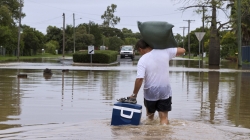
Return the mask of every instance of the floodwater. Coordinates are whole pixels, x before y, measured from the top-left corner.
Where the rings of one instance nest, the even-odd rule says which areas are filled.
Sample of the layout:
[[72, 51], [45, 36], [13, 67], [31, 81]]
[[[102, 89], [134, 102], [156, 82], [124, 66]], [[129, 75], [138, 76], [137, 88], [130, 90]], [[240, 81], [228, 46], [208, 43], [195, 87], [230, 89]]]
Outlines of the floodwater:
[[[119, 139], [170, 140], [217, 139], [230, 139], [235, 140], [250, 139], [250, 68], [248, 64], [239, 69], [236, 63], [222, 61], [219, 67], [210, 67], [206, 64], [201, 65], [199, 61], [176, 58], [170, 62], [170, 76], [173, 94], [172, 109], [169, 113], [170, 125], [159, 125], [159, 121], [157, 113], [155, 121], [149, 122], [145, 116], [145, 108], [143, 105], [141, 122], [140, 126], [110, 126], [111, 121], [113, 105], [118, 98], [129, 96], [132, 93], [136, 74], [136, 61], [132, 62], [131, 60], [127, 59], [120, 60], [120, 63], [114, 66], [72, 66], [70, 59], [61, 60], [45, 58], [31, 61], [15, 62], [6, 62], [0, 63], [0, 139], [21, 139], [25, 140], [42, 139], [97, 139]], [[138, 96], [138, 104], [143, 104], [143, 93], [141, 89]], [[53, 75], [42, 75], [45, 68], [51, 68]], [[17, 78], [17, 74], [27, 74], [27, 78]]]

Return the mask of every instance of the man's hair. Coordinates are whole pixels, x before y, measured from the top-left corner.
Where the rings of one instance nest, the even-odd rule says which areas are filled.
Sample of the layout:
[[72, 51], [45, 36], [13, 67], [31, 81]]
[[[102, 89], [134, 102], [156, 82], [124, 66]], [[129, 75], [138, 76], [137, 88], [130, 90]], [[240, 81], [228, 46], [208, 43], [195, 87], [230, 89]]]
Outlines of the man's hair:
[[147, 44], [143, 39], [141, 39], [136, 43], [135, 48], [137, 50], [139, 50], [139, 48], [143, 49], [148, 48], [153, 48]]

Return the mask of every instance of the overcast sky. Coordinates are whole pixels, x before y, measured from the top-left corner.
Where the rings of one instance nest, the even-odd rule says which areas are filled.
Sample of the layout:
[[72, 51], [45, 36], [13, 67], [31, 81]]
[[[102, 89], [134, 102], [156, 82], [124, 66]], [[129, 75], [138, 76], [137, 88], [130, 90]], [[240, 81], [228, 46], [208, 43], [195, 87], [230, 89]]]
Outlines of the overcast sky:
[[[76, 26], [82, 23], [88, 23], [90, 20], [101, 25], [103, 21], [100, 16], [106, 11], [107, 7], [112, 4], [116, 4], [117, 6], [116, 12], [114, 14], [122, 19], [115, 27], [119, 29], [126, 28], [131, 29], [134, 33], [139, 31], [137, 25], [137, 21], [145, 22], [146, 21], [165, 21], [170, 23], [174, 25], [173, 32], [175, 34], [183, 34], [183, 28], [179, 27], [188, 27], [188, 22], [184, 20], [193, 20], [190, 25], [190, 31], [202, 26], [202, 20], [201, 22], [202, 15], [198, 15], [192, 11], [195, 9], [186, 10], [184, 13], [178, 10], [178, 8], [185, 6], [184, 3], [177, 3], [178, 0], [24, 0], [24, 6], [23, 11], [26, 15], [26, 17], [22, 19], [22, 24], [25, 24], [42, 32], [46, 35], [46, 29], [49, 25], [56, 26], [60, 28], [63, 27], [63, 19], [62, 14], [65, 13], [65, 25], [73, 25], [73, 12], [75, 15], [75, 22]], [[218, 12], [220, 21], [226, 21], [226, 17], [223, 12]], [[189, 31], [186, 29], [185, 34]]]

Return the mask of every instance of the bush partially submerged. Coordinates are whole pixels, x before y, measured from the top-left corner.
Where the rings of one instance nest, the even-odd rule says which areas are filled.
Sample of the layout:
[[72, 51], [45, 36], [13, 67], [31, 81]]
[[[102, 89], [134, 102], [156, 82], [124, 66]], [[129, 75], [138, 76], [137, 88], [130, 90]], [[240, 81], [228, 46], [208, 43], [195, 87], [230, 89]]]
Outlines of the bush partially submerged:
[[[94, 54], [92, 54], [92, 63], [111, 63], [117, 61], [117, 57], [118, 53], [117, 51], [105, 50], [95, 50]], [[78, 52], [74, 54], [73, 55], [73, 61], [76, 63], [91, 63], [91, 54], [88, 54], [88, 51], [84, 51], [82, 52]]]

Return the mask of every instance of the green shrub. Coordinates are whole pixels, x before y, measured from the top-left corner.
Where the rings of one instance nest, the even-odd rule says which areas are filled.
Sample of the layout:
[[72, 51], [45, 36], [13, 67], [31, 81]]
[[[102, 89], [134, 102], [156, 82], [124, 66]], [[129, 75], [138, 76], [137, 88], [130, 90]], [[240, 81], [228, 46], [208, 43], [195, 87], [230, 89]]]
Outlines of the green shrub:
[[[111, 63], [117, 61], [117, 57], [118, 53], [117, 51], [105, 50], [95, 50], [94, 54], [92, 54], [92, 59], [92, 63]], [[91, 55], [87, 53], [89, 52], [88, 51], [84, 51], [82, 52], [78, 52], [74, 54], [73, 55], [73, 61], [77, 63], [90, 63]]]

